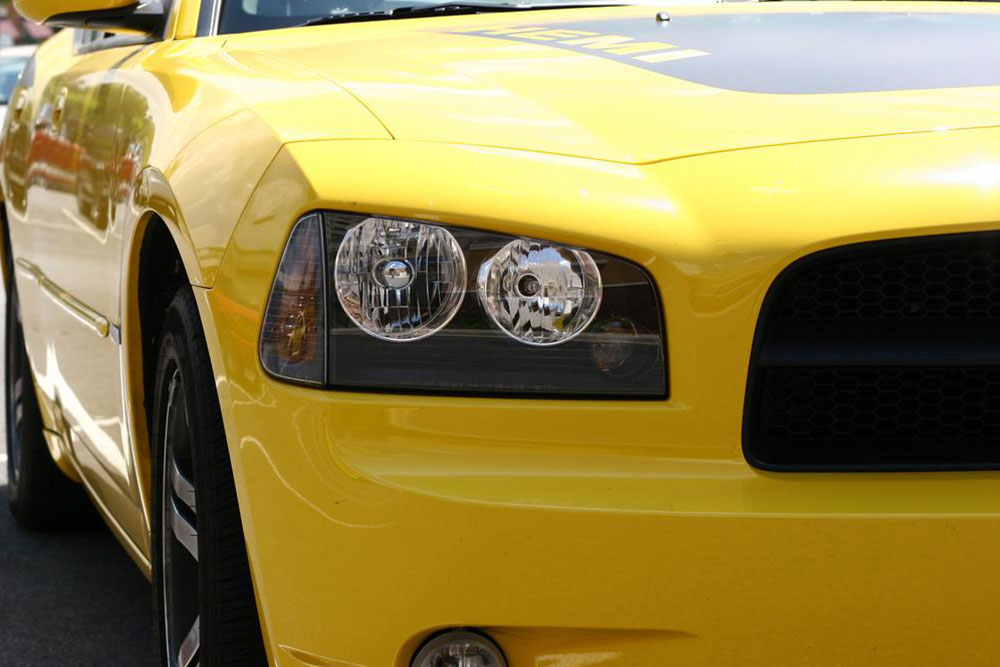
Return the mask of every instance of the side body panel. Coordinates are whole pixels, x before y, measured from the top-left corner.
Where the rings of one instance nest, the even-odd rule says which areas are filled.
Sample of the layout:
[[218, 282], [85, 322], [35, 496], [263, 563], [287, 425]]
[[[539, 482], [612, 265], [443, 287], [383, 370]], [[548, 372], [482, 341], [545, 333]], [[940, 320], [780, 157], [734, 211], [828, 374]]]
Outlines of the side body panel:
[[113, 72], [142, 48], [129, 46], [85, 52], [75, 47], [65, 69], [51, 78], [40, 93], [41, 114], [36, 117], [27, 163], [28, 190], [24, 227], [11, 235], [30, 238], [30, 243], [19, 244], [18, 265], [33, 267], [46, 297], [40, 302], [46, 327], [52, 409], [62, 420], [56, 427], [71, 447], [83, 477], [104, 506], [108, 508], [133, 544], [143, 544], [147, 525], [137, 507], [136, 483], [122, 400], [122, 371], [117, 331], [120, 320], [120, 277], [117, 270], [122, 246], [122, 229], [116, 205], [127, 192], [123, 186], [132, 169], [128, 148], [122, 145], [119, 127], [123, 89], [114, 82]]
[[[152, 91], [136, 85], [135, 64], [145, 47], [135, 46], [72, 54], [38, 92], [38, 113], [25, 164], [26, 183], [24, 217], [11, 225], [12, 244], [19, 263], [33, 268], [41, 285], [30, 329], [38, 332], [31, 345], [47, 362], [43, 393], [53, 427], [70, 447], [76, 469], [140, 565], [147, 566], [149, 534], [147, 445], [140, 374], [130, 373], [129, 362], [141, 364], [142, 353], [130, 355], [120, 344], [126, 324], [126, 289], [136, 287], [136, 276], [130, 276], [148, 217], [154, 208], [171, 224], [190, 263], [189, 274], [196, 283], [204, 278], [194, 248], [204, 248], [203, 256], [217, 262], [227, 240], [225, 223], [217, 216], [195, 216], [196, 220], [211, 219], [214, 224], [201, 226], [218, 236], [216, 242], [191, 237], [172, 188], [161, 178], [157, 202], [148, 201], [157, 175], [171, 170], [154, 166], [153, 150], [159, 148], [165, 164], [201, 133], [186, 135], [173, 110], [184, 102], [152, 78]], [[199, 180], [193, 199], [209, 202], [226, 213], [226, 204], [247, 198], [256, 180], [253, 173], [221, 174], [223, 185], [212, 199], [205, 196], [206, 173], [219, 178], [218, 165], [206, 164], [204, 169], [189, 169]], [[229, 163], [262, 171], [277, 148], [276, 144], [255, 159]], [[188, 110], [208, 127], [215, 121], [194, 106]], [[215, 103], [208, 106], [233, 115], [235, 106]], [[141, 331], [130, 331], [132, 345], [141, 345]], [[225, 188], [234, 186], [246, 190], [225, 197]], [[206, 154], [226, 155], [218, 150], [199, 146]], [[182, 198], [192, 189], [181, 187]]]
[[[284, 105], [307, 109], [305, 99], [320, 105], [325, 116], [338, 122], [339, 133], [348, 138], [387, 138], [386, 130], [352, 97], [315, 74], [291, 75], [268, 64], [238, 62], [219, 52], [224, 39], [204, 38], [77, 52], [73, 31], [65, 31], [39, 49], [33, 81], [24, 92], [29, 102], [2, 148], [2, 184], [14, 256], [24, 266], [17, 279], [24, 301], [26, 336], [42, 399], [47, 427], [63, 435], [65, 453], [134, 557], [148, 571], [149, 535], [148, 429], [145, 421], [142, 344], [157, 332], [141, 331], [138, 306], [139, 258], [145, 231], [153, 219], [162, 221], [170, 232], [192, 285], [210, 287], [244, 205], [285, 138], [262, 118], [281, 114]], [[183, 35], [197, 15], [182, 8], [175, 15], [173, 29]], [[280, 96], [271, 84], [277, 76], [288, 79]], [[298, 103], [287, 101], [290, 90], [302, 98]]]

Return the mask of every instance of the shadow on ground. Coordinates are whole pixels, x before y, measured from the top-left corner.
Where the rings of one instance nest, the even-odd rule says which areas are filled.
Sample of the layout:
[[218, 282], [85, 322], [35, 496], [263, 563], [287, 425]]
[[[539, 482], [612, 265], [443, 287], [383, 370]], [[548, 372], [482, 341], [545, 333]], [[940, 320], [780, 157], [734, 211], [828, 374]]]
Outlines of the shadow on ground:
[[50, 533], [33, 533], [20, 529], [7, 509], [7, 487], [0, 487], [0, 666], [144, 667], [152, 664], [151, 611], [150, 585], [103, 525]]
[[0, 487], [0, 666], [32, 667], [37, 666], [124, 667], [152, 665], [151, 593], [149, 584], [103, 525], [48, 533], [28, 533], [16, 524], [6, 506], [6, 485]]

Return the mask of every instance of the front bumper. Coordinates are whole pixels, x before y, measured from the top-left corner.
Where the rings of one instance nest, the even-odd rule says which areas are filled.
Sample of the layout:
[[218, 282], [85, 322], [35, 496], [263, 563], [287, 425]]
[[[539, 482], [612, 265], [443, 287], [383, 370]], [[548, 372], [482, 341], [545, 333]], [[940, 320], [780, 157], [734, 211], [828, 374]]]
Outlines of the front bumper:
[[[741, 449], [742, 407], [756, 316], [768, 285], [783, 267], [806, 252], [853, 241], [925, 233], [993, 228], [1000, 200], [983, 182], [982, 163], [997, 164], [1000, 132], [984, 130], [761, 149], [639, 167], [490, 149], [395, 142], [328, 142], [287, 146], [262, 182], [230, 245], [215, 288], [199, 294], [230, 442], [254, 578], [272, 660], [279, 665], [405, 666], [423, 638], [441, 627], [476, 626], [495, 636], [514, 666], [657, 666], [671, 664], [992, 664], [1000, 646], [994, 623], [999, 580], [993, 561], [1000, 545], [1000, 473], [787, 474], [759, 472], [745, 462]], [[410, 396], [316, 391], [268, 379], [256, 359], [260, 320], [278, 256], [293, 221], [315, 207], [446, 221], [547, 238], [619, 254], [645, 265], [657, 280], [666, 310], [672, 394], [667, 402], [561, 401]]]

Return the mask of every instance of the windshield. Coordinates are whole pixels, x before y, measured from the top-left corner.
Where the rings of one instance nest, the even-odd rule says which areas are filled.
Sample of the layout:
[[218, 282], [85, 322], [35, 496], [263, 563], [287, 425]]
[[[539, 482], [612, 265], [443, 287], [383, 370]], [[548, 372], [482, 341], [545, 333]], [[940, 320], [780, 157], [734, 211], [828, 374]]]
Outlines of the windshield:
[[6, 105], [15, 87], [20, 73], [29, 60], [27, 57], [0, 57], [0, 105]]
[[[222, 34], [264, 30], [295, 26], [319, 19], [358, 14], [385, 13], [404, 8], [438, 5], [444, 0], [223, 0], [219, 21], [218, 32]], [[527, 0], [527, 3], [543, 4], [547, 6], [565, 4], [608, 4], [608, 0]], [[521, 5], [521, 0], [475, 0], [476, 4], [501, 6], [514, 4]], [[652, 4], [658, 0], [611, 0], [611, 4]], [[670, 4], [714, 4], [716, 0], [676, 0]]]
[[397, 1], [393, 0], [224, 0], [220, 17], [219, 33], [232, 33], [271, 29], [298, 25], [317, 18], [365, 12], [387, 11], [399, 6], [409, 6], [415, 4], [412, 0]]

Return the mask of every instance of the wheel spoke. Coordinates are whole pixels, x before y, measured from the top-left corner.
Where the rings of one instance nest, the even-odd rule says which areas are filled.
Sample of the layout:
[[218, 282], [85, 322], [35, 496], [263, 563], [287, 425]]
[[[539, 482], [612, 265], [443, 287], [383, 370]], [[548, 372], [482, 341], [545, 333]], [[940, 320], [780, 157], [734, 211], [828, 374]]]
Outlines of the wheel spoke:
[[195, 620], [187, 635], [178, 650], [178, 667], [197, 667], [196, 659], [200, 646], [200, 615]]
[[196, 513], [196, 496], [194, 486], [178, 468], [176, 460], [173, 460], [171, 467], [172, 486], [177, 499], [184, 503], [192, 513]]
[[[23, 343], [20, 339], [20, 321], [18, 315], [18, 329], [7, 342], [6, 368], [8, 387], [7, 422], [9, 437], [7, 444], [8, 463], [12, 482], [16, 483], [20, 477], [20, 457], [21, 433], [24, 416], [25, 384], [24, 370], [27, 364], [23, 358], [24, 352]], [[17, 309], [16, 293], [9, 307]]]
[[185, 517], [181, 513], [180, 509], [175, 501], [171, 498], [171, 525], [173, 533], [178, 542], [187, 550], [197, 562], [198, 556], [197, 530], [193, 524]]
[[[170, 667], [198, 667], [200, 660], [200, 609], [198, 571], [199, 551], [198, 547], [197, 504], [191, 434], [187, 410], [187, 399], [180, 370], [176, 368], [169, 384], [164, 421], [161, 500], [163, 511], [163, 564], [165, 637]], [[192, 559], [184, 557], [186, 551]]]
[[24, 383], [24, 377], [18, 376], [15, 382], [14, 387], [13, 398], [12, 396], [14, 411], [14, 420], [15, 425], [20, 425], [23, 418], [23, 405]]

